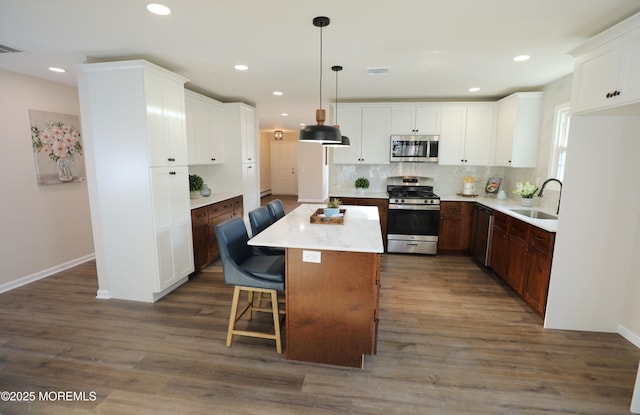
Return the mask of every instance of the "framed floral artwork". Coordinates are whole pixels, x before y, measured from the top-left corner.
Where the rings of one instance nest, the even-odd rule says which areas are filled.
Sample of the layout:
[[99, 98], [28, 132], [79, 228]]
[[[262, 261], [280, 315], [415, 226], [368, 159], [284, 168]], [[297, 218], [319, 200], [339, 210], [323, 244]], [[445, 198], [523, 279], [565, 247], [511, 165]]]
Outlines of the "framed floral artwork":
[[86, 180], [82, 141], [79, 118], [75, 115], [55, 113], [35, 110], [29, 110], [31, 136], [37, 180], [42, 185], [78, 182]]

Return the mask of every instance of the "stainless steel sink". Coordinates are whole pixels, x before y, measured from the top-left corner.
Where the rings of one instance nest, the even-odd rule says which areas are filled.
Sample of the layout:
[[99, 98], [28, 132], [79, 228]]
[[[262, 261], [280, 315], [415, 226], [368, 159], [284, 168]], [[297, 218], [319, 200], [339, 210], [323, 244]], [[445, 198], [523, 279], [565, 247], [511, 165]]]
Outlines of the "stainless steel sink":
[[512, 212], [526, 216], [535, 219], [542, 219], [557, 220], [559, 216], [550, 214], [540, 211], [532, 209], [510, 209]]

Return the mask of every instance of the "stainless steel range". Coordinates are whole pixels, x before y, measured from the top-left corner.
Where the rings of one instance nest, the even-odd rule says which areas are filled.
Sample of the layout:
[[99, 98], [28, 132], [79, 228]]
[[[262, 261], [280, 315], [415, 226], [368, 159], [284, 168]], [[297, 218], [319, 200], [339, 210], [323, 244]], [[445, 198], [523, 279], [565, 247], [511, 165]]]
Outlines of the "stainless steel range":
[[399, 176], [387, 178], [387, 190], [389, 198], [388, 217], [388, 247], [387, 251], [393, 253], [403, 253], [436, 254], [439, 230], [440, 208], [440, 198], [433, 191], [434, 182], [432, 178], [413, 176]]

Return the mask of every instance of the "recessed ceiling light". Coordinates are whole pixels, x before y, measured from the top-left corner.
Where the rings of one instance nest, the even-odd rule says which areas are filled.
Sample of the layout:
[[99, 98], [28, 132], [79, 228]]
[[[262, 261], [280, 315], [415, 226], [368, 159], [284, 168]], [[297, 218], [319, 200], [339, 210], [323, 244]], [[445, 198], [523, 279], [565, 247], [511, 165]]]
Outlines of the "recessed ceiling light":
[[300, 127], [301, 126], [303, 127], [307, 125], [304, 123], [300, 123]]
[[172, 12], [171, 11], [168, 7], [161, 4], [159, 4], [151, 3], [147, 5], [147, 10], [151, 12], [152, 13], [159, 15], [168, 15]]
[[278, 96], [282, 96], [283, 94], [283, 92], [279, 91], [275, 91], [274, 90], [273, 95]]
[[518, 55], [520, 56], [515, 56], [513, 59], [513, 61], [517, 62], [521, 62], [526, 61], [530, 59], [530, 56], [528, 55]]
[[286, 113], [281, 113], [281, 116], [287, 116], [290, 114]]
[[469, 92], [476, 92], [480, 91], [480, 88], [478, 87], [471, 87], [473, 88], [469, 88]]
[[48, 69], [53, 72], [61, 73], [65, 73], [66, 71], [65, 69], [57, 67], [49, 67]]
[[239, 71], [244, 71], [248, 70], [248, 66], [242, 64], [238, 64], [234, 66], [235, 69]]

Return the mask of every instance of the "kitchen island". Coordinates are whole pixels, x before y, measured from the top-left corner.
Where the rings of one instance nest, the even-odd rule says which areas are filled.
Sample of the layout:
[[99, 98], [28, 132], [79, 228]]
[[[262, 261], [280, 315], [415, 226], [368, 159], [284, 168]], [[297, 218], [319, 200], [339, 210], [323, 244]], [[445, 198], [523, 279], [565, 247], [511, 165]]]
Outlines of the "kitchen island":
[[365, 354], [375, 354], [377, 341], [380, 263], [383, 246], [378, 209], [373, 206], [345, 205], [344, 224], [320, 224], [310, 223], [310, 216], [323, 205], [303, 204], [250, 240], [249, 245], [286, 248], [286, 341], [286, 359], [362, 368]]

